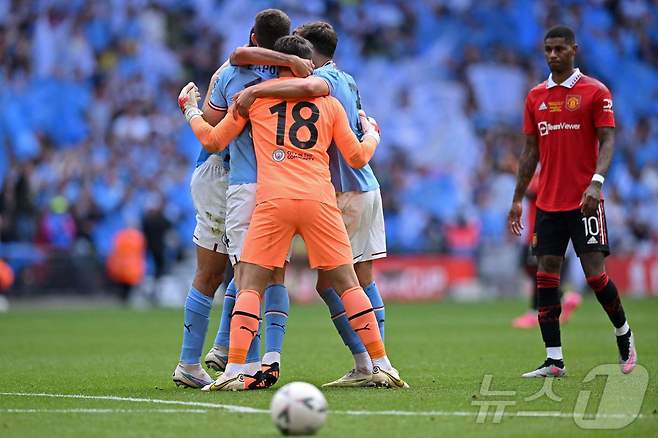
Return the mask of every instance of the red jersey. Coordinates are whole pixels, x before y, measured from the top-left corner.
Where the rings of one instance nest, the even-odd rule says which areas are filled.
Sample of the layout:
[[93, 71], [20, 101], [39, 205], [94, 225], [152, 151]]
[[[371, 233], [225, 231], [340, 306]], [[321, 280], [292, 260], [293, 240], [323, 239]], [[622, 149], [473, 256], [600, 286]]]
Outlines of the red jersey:
[[541, 166], [537, 199], [537, 208], [546, 211], [565, 211], [579, 209], [583, 192], [588, 186], [595, 171], [598, 157], [599, 145], [596, 128], [615, 126], [612, 98], [608, 89], [600, 81], [582, 74], [577, 68], [572, 75], [561, 84], [556, 84], [551, 77], [535, 87], [529, 92], [526, 101], [524, 115], [524, 134], [538, 136], [539, 158]]

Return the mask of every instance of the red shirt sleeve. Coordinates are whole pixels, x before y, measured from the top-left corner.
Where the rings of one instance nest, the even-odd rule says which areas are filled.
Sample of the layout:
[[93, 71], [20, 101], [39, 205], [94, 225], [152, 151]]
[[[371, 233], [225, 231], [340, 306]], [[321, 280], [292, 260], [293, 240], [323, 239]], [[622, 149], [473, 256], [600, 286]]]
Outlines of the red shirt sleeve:
[[533, 106], [532, 99], [529, 93], [527, 97], [526, 97], [523, 121], [523, 130], [524, 134], [529, 135], [537, 135], [537, 127], [534, 116], [533, 110]]
[[604, 127], [615, 127], [615, 122], [612, 96], [608, 88], [602, 87], [595, 93], [592, 105], [593, 105], [593, 117], [595, 128]]

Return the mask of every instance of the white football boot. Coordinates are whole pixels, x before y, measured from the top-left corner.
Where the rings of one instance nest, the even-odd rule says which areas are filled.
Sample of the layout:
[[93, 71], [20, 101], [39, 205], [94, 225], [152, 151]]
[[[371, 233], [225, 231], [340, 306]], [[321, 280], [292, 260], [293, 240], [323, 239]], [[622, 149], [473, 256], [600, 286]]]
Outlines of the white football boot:
[[177, 386], [181, 386], [189, 388], [201, 388], [209, 384], [213, 381], [206, 371], [202, 368], [200, 364], [183, 364], [179, 363], [173, 372], [172, 379]]
[[224, 371], [228, 360], [228, 356], [217, 348], [213, 346], [208, 352], [204, 360], [207, 367], [216, 371], [220, 372]]
[[328, 383], [323, 384], [322, 387], [371, 387], [376, 385], [373, 382], [373, 374], [366, 372], [353, 369], [347, 373], [343, 376], [336, 380]]
[[261, 371], [259, 371], [254, 375], [249, 375], [242, 373], [235, 375], [234, 373], [232, 377], [227, 376], [227, 372], [222, 374], [213, 382], [203, 387], [201, 391], [238, 391], [249, 390], [264, 389], [263, 383], [263, 379]]
[[373, 369], [372, 381], [376, 386], [397, 389], [406, 389], [410, 387], [404, 380], [400, 378], [399, 372], [394, 368], [392, 367], [385, 369], [379, 366], [374, 366]]
[[566, 376], [566, 368], [564, 365], [563, 360], [558, 360], [547, 358], [544, 363], [534, 370], [521, 375], [525, 378], [546, 377], [561, 377]]

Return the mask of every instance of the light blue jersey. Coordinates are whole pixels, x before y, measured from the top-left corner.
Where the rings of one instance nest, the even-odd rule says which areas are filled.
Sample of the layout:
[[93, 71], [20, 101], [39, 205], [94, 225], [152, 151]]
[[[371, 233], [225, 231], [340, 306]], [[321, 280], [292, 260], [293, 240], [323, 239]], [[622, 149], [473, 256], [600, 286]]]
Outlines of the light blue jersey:
[[[218, 155], [222, 160], [224, 164], [224, 168], [228, 171], [230, 170], [229, 153], [228, 149], [221, 152], [211, 153], [207, 151], [202, 147], [197, 158], [195, 168], [200, 166], [207, 161], [208, 158], [212, 155]], [[216, 87], [217, 81], [213, 84], [213, 88], [210, 92], [212, 93]]]
[[[338, 100], [346, 111], [351, 128], [357, 137], [361, 138], [363, 134], [359, 119], [358, 112], [361, 108], [360, 97], [356, 84], [352, 76], [336, 68], [335, 64], [331, 61], [314, 71], [314, 75], [322, 78], [329, 84], [330, 94]], [[332, 182], [336, 192], [347, 192], [351, 191], [366, 192], [378, 189], [379, 184], [369, 164], [358, 170], [348, 165], [334, 144], [327, 150], [330, 158], [330, 169]]]
[[[248, 87], [269, 79], [276, 78], [279, 70], [273, 66], [254, 65], [246, 67], [231, 66], [222, 71], [211, 93], [210, 104], [214, 109], [226, 110], [232, 102], [234, 95]], [[247, 125], [237, 138], [232, 141], [227, 149], [230, 157], [229, 185], [256, 183], [257, 167], [251, 132], [251, 124]], [[233, 117], [230, 113], [225, 117]]]
[[[214, 154], [208, 152], [202, 147], [198, 156], [196, 163], [196, 167], [200, 166], [207, 161], [207, 159]], [[228, 149], [224, 150], [225, 151], [213, 153], [221, 157], [224, 164], [224, 168], [228, 171], [230, 170], [229, 157]]]

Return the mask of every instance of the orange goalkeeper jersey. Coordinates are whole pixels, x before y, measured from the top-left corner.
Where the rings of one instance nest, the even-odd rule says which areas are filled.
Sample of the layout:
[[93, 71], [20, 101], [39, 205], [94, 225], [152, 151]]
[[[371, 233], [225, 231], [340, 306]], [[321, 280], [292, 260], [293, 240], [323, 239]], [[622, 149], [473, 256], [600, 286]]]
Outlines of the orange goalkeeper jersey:
[[[370, 136], [364, 136], [362, 143], [358, 140], [351, 129], [343, 107], [334, 97], [325, 97], [282, 100], [274, 98], [257, 99], [251, 107], [248, 120], [241, 117], [236, 121], [230, 111], [214, 128], [197, 118], [192, 121], [193, 130], [206, 149], [213, 152], [223, 150], [231, 140], [241, 132], [250, 120], [257, 162], [257, 203], [273, 199], [307, 199], [319, 201], [331, 205], [336, 205], [335, 191], [331, 182], [327, 150], [333, 140], [348, 164], [357, 168], [365, 166], [372, 156], [377, 146], [376, 140]], [[273, 79], [280, 82], [288, 78]]]

